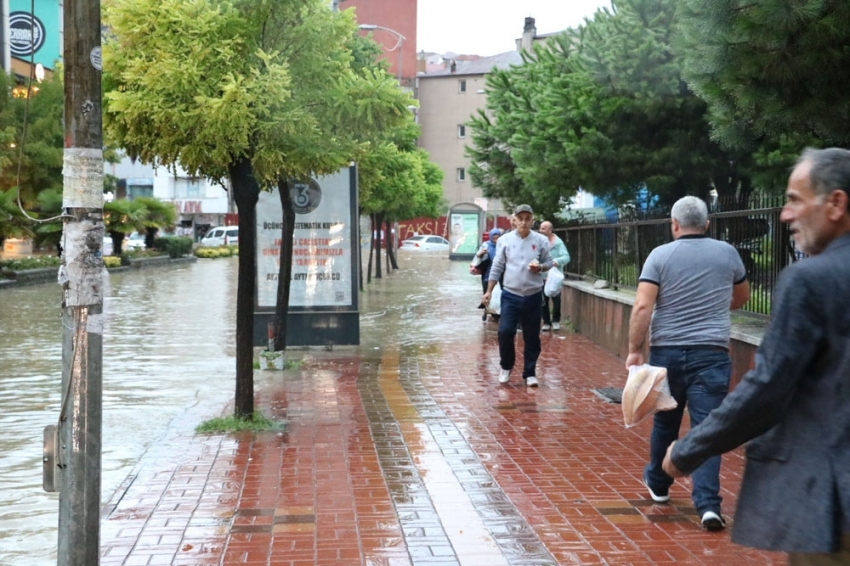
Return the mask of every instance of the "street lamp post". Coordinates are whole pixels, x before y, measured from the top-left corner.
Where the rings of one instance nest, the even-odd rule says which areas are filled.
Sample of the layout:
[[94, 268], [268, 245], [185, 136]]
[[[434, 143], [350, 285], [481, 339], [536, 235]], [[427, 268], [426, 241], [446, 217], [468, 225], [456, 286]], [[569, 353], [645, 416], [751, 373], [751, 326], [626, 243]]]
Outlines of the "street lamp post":
[[402, 45], [406, 38], [400, 33], [392, 29], [383, 26], [371, 24], [361, 24], [357, 27], [362, 30], [382, 30], [392, 34], [397, 38], [397, 43], [392, 48], [387, 50], [387, 52], [398, 50], [398, 55], [397, 74], [399, 85], [402, 86]]

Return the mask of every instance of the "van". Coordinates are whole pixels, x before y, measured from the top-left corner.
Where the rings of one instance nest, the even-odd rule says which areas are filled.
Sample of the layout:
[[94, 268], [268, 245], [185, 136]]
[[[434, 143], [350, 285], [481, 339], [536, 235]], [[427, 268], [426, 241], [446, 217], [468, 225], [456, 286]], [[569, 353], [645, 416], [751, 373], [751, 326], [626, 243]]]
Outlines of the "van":
[[210, 229], [204, 237], [200, 240], [200, 245], [204, 247], [215, 247], [227, 245], [238, 245], [239, 226], [218, 226]]

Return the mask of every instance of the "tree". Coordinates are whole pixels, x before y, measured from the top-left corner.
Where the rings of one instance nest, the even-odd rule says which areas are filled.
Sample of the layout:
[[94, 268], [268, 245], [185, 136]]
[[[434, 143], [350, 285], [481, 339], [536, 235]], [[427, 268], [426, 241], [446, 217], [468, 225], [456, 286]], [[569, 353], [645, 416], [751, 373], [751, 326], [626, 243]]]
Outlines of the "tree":
[[154, 245], [154, 240], [159, 229], [173, 229], [177, 216], [177, 212], [173, 203], [160, 201], [161, 200], [151, 197], [138, 197], [133, 200], [144, 206], [146, 211], [143, 221], [145, 238], [145, 245], [147, 249], [153, 249]]
[[680, 75], [680, 65], [670, 45], [676, 16], [676, 0], [625, 0], [616, 4], [617, 10], [600, 10], [580, 28], [560, 35], [524, 55], [524, 64], [488, 77], [488, 113], [480, 113], [471, 123], [473, 138], [473, 179], [485, 187], [485, 193], [515, 204], [521, 200], [534, 203], [545, 216], [560, 211], [580, 186], [618, 206], [631, 202], [647, 189], [665, 205], [686, 194], [707, 194], [712, 185], [724, 185], [730, 177], [730, 162], [741, 164], [710, 139], [705, 104], [689, 92]]
[[373, 82], [353, 74], [348, 66], [351, 53], [342, 47], [356, 29], [350, 13], [333, 13], [322, 0], [240, 0], [233, 4], [220, 0], [110, 0], [104, 13], [114, 35], [104, 44], [105, 129], [129, 154], [147, 162], [181, 166], [190, 173], [218, 180], [228, 176], [239, 213], [239, 267], [237, 296], [235, 416], [245, 417], [253, 414], [253, 297], [256, 273], [255, 206], [262, 186], [286, 187], [292, 180], [336, 169], [351, 158], [352, 143], [344, 131], [350, 120], [333, 121], [335, 116], [378, 127], [395, 120], [404, 106], [402, 96], [392, 96], [377, 77]]
[[134, 232], [144, 233], [149, 212], [143, 202], [136, 200], [119, 199], [104, 203], [104, 229], [110, 236], [113, 242], [113, 255], [121, 255], [123, 251], [123, 242], [127, 234]]
[[850, 147], [850, 109], [845, 101], [850, 79], [846, 71], [850, 64], [850, 3], [832, 0], [749, 0], [743, 3], [724, 0], [683, 0], [679, 19], [677, 45], [683, 61], [683, 75], [694, 92], [707, 102], [714, 136], [725, 148], [754, 155], [759, 183], [768, 190], [783, 187], [789, 165], [805, 145]]
[[[59, 72], [41, 83], [33, 83], [30, 99], [13, 97], [11, 88], [16, 85], [8, 75], [0, 73], [0, 166], [0, 190], [19, 186], [21, 200], [28, 211], [38, 206], [38, 195], [41, 191], [51, 189], [61, 192], [63, 180], [62, 174], [63, 158], [63, 87]], [[26, 137], [23, 139], [25, 115], [26, 119]]]

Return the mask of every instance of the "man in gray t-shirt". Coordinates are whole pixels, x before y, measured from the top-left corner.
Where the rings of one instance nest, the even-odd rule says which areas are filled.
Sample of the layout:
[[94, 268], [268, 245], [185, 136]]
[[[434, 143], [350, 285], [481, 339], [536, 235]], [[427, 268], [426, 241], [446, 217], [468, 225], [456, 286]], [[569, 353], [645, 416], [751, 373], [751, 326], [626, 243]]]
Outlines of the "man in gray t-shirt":
[[[737, 251], [729, 244], [705, 236], [708, 227], [707, 208], [703, 201], [695, 197], [684, 197], [675, 203], [671, 212], [673, 242], [658, 247], [651, 252], [642, 270], [629, 325], [629, 353], [625, 367], [643, 364], [646, 338], [649, 332], [649, 365], [666, 367], [671, 393], [678, 405], [676, 409], [655, 413], [650, 445], [650, 461], [645, 468], [643, 478], [653, 500], [662, 503], [669, 501], [669, 488], [674, 480], [662, 470], [662, 464], [668, 446], [677, 439], [686, 403], [693, 428], [697, 426], [712, 410], [720, 405], [728, 392], [731, 370], [731, 361], [728, 350], [730, 337], [730, 309], [740, 308], [749, 298], [749, 287], [744, 266]], [[720, 530], [725, 526], [720, 507], [719, 482], [720, 456], [708, 460], [693, 473], [692, 499], [706, 530]]]

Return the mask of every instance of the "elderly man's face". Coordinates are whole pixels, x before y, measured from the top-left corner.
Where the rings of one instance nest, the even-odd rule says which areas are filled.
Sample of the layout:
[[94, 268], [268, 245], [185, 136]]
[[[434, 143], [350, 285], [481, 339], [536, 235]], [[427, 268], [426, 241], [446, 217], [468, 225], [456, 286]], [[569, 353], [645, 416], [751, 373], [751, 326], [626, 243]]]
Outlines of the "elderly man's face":
[[548, 222], [545, 222], [541, 223], [539, 230], [540, 233], [548, 238], [552, 235], [552, 228], [553, 228], [551, 223], [547, 221]]
[[829, 195], [818, 195], [813, 189], [810, 178], [811, 162], [803, 162], [796, 167], [790, 176], [786, 192], [786, 201], [780, 216], [780, 220], [789, 224], [789, 227], [798, 249], [807, 255], [814, 255], [819, 253], [837, 236], [836, 229], [836, 223], [832, 221], [831, 216], [835, 216], [835, 207], [831, 200]]
[[516, 215], [516, 224], [518, 233], [523, 237], [527, 235], [530, 231], [531, 226], [533, 222], [533, 214], [526, 212], [521, 212]]

